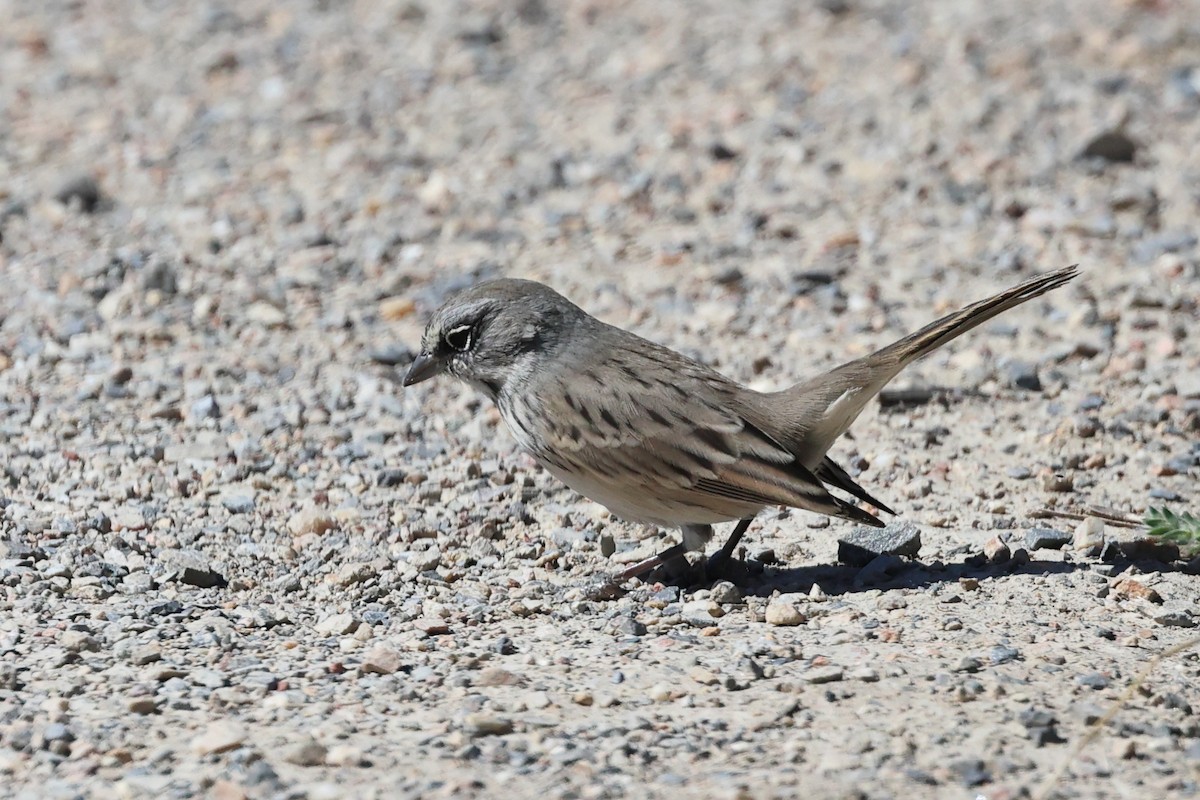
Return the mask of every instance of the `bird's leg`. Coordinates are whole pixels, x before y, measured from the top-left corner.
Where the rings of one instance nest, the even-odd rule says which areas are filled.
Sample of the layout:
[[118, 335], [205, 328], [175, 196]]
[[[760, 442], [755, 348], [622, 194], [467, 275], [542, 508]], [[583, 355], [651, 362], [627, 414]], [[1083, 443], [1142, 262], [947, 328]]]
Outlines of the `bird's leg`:
[[656, 555], [638, 562], [611, 576], [609, 580], [614, 583], [620, 583], [635, 577], [640, 577], [686, 553], [687, 549], [684, 544], [677, 544], [662, 551]]
[[681, 543], [668, 548], [653, 556], [636, 563], [619, 572], [604, 578], [588, 590], [588, 599], [596, 601], [617, 599], [628, 593], [619, 585], [632, 578], [644, 576], [656, 568], [682, 556], [687, 550], [686, 545]]
[[614, 599], [623, 595], [625, 591], [620, 588], [620, 584], [632, 578], [645, 576], [655, 569], [680, 559], [686, 552], [701, 550], [711, 537], [713, 529], [708, 525], [683, 525], [682, 530], [682, 543], [670, 547], [651, 557], [631, 565], [625, 569], [608, 577], [600, 584], [592, 588], [589, 593], [592, 599]]
[[733, 552], [753, 521], [753, 517], [740, 520], [722, 547], [711, 555], [706, 561], [706, 572], [712, 574], [719, 570], [732, 556]]

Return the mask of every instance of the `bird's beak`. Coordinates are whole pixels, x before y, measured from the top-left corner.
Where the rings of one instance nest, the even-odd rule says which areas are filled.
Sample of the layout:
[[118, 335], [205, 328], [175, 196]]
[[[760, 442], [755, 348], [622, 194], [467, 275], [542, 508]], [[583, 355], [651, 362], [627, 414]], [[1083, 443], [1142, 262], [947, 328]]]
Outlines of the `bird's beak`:
[[422, 351], [413, 362], [402, 381], [402, 385], [406, 387], [416, 384], [434, 377], [442, 372], [444, 368], [443, 362]]

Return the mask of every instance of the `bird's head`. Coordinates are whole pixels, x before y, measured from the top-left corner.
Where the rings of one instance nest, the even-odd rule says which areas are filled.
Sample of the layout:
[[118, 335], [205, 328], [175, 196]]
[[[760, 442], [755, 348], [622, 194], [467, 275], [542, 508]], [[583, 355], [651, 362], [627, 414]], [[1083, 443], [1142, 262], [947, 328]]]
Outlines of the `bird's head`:
[[478, 284], [451, 298], [433, 314], [424, 331], [420, 352], [403, 379], [403, 386], [410, 386], [445, 373], [476, 386], [495, 399], [510, 380], [523, 378], [571, 333], [580, 321], [590, 319], [583, 311], [549, 287], [533, 281], [502, 279]]

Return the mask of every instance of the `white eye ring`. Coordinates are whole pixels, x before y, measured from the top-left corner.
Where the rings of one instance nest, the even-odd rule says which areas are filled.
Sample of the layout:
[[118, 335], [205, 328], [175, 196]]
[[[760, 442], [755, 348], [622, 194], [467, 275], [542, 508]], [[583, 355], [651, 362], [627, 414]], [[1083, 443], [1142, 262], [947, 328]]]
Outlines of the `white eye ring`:
[[448, 347], [453, 350], [459, 352], [464, 352], [468, 350], [472, 347], [474, 339], [474, 325], [466, 324], [458, 326], [447, 331], [443, 335], [443, 340]]

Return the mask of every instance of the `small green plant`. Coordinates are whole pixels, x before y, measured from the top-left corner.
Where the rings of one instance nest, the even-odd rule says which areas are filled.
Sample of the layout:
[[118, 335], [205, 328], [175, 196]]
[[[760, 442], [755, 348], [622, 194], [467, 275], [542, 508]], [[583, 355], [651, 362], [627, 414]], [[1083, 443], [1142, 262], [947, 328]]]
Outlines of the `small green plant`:
[[1156, 509], [1149, 508], [1142, 520], [1148, 529], [1148, 536], [1192, 548], [1200, 546], [1200, 518], [1188, 513], [1178, 514], [1165, 507]]

